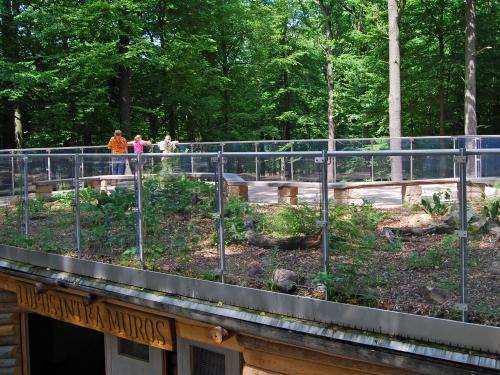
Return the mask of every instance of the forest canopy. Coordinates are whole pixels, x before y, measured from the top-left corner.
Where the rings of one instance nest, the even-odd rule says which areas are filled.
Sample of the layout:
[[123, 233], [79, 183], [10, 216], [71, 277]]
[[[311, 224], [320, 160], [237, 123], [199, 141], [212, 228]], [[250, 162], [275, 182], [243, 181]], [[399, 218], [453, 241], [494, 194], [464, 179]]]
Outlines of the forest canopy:
[[[326, 72], [327, 60], [333, 65], [333, 113], [336, 137], [374, 137], [388, 135], [388, 96], [389, 90], [388, 53], [388, 13], [386, 0], [345, 0], [320, 2], [309, 0], [89, 0], [29, 1], [0, 0], [0, 148], [16, 147], [15, 130], [17, 126], [22, 147], [104, 144], [115, 128], [121, 128], [128, 139], [139, 132], [146, 139], [158, 141], [167, 133], [182, 141], [324, 138], [328, 136], [328, 93]], [[401, 59], [401, 135], [407, 136], [464, 134], [465, 1], [459, 0], [406, 0], [399, 19]], [[476, 1], [477, 43], [477, 130], [479, 134], [498, 133], [500, 121], [500, 15], [495, 0]], [[331, 25], [330, 39], [325, 36], [325, 22]], [[326, 16], [317, 3], [325, 3], [329, 10]], [[333, 56], [324, 54], [329, 48]]]

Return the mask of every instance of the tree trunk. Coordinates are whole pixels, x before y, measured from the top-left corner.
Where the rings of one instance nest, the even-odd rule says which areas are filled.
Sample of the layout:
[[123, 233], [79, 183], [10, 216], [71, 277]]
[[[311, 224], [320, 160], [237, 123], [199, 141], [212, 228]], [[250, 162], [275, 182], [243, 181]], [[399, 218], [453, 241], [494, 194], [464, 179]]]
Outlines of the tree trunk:
[[229, 130], [229, 122], [230, 100], [230, 95], [228, 85], [230, 69], [228, 52], [224, 32], [222, 35], [221, 47], [222, 59], [222, 75], [225, 79], [224, 84], [222, 96], [223, 101], [222, 105], [223, 119], [223, 132], [227, 133]]
[[465, 135], [477, 135], [476, 100], [476, 25], [475, 4], [475, 0], [465, 0], [466, 6], [465, 53], [465, 106], [464, 110], [465, 120]]
[[[17, 29], [14, 20], [15, 16], [19, 13], [19, 5], [11, 0], [2, 0], [0, 3], [0, 12], [1, 16], [0, 29], [0, 53], [5, 59], [7, 64], [16, 64], [19, 60], [19, 49]], [[20, 144], [15, 141], [17, 140], [16, 125], [16, 113], [19, 112], [17, 103], [6, 98], [0, 100], [0, 135], [0, 147], [5, 148], [14, 148]], [[15, 89], [14, 82], [7, 82], [6, 85], [8, 89]]]
[[158, 122], [158, 117], [154, 114], [152, 113], [148, 115], [150, 132], [151, 136], [151, 137], [153, 140], [157, 140], [158, 138], [158, 133], [159, 129]]
[[[335, 133], [334, 110], [334, 70], [333, 59], [334, 55], [333, 50], [333, 43], [334, 39], [332, 25], [330, 17], [330, 9], [325, 4], [324, 0], [318, 0], [318, 4], [322, 12], [325, 19], [325, 30], [327, 45], [325, 50], [327, 62], [326, 71], [328, 98], [328, 110], [327, 114], [328, 124], [328, 151], [335, 151]], [[333, 157], [330, 161], [328, 168], [328, 181], [332, 182], [336, 180], [336, 175], [335, 160]]]
[[[130, 93], [129, 88], [130, 84], [131, 72], [129, 68], [123, 64], [118, 65], [118, 111], [119, 119], [122, 129], [126, 134], [130, 133]], [[129, 38], [123, 28], [124, 28], [123, 21], [119, 20], [118, 25], [122, 33], [119, 37], [119, 43], [118, 50], [120, 54], [125, 54], [128, 50]]]
[[439, 132], [440, 136], [445, 136], [446, 107], [445, 100], [445, 73], [444, 38], [444, 34], [441, 27], [438, 34], [439, 43], [439, 100], [440, 122], [440, 128]]
[[[389, 46], [389, 124], [390, 146], [391, 150], [401, 150], [401, 101], [400, 78], [400, 36], [399, 25], [400, 11], [398, 8], [397, 0], [388, 0]], [[402, 161], [401, 157], [391, 157], [391, 177], [393, 181], [402, 181]]]
[[23, 130], [21, 114], [18, 106], [17, 105], [14, 111], [14, 117], [15, 129], [14, 131], [16, 144], [20, 149], [21, 145], [22, 137]]

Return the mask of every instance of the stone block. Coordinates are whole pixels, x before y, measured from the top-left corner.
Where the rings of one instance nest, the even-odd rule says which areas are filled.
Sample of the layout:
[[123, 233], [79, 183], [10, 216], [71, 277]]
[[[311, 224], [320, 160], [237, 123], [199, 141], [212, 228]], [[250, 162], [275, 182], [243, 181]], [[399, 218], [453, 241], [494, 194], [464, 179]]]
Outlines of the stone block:
[[278, 203], [283, 203], [293, 205], [297, 205], [298, 203], [298, 187], [296, 186], [279, 186], [278, 189]]
[[417, 204], [421, 203], [422, 195], [422, 186], [420, 185], [410, 185], [408, 186], [404, 185], [401, 187], [402, 191], [402, 201], [403, 203], [412, 204]]
[[248, 186], [244, 185], [226, 185], [226, 195], [228, 199], [236, 198], [242, 201], [248, 201]]

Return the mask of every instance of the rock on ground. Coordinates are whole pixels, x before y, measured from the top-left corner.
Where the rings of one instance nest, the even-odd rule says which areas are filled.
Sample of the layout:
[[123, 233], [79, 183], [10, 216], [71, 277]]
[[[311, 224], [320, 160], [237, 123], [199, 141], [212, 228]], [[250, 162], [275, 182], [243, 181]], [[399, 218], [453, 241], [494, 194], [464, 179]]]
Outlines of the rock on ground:
[[272, 276], [272, 279], [279, 291], [289, 293], [295, 290], [297, 286], [297, 282], [298, 278], [296, 273], [290, 270], [282, 269], [275, 269]]

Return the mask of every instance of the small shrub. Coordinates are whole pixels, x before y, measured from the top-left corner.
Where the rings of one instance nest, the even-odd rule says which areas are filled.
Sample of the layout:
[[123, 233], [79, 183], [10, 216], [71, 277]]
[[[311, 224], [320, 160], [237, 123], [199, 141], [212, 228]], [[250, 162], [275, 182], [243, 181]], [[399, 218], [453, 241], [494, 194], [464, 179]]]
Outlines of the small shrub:
[[262, 227], [264, 232], [274, 237], [288, 237], [295, 236], [312, 235], [319, 232], [319, 228], [317, 222], [319, 215], [316, 209], [304, 205], [294, 206], [284, 205], [278, 211], [264, 218]]
[[329, 272], [319, 272], [315, 277], [314, 275], [313, 282], [314, 282], [325, 287], [328, 295], [331, 295], [334, 285], [334, 279], [333, 275]]
[[419, 270], [420, 269], [428, 269], [436, 267], [440, 265], [442, 258], [442, 256], [435, 247], [430, 247], [432, 248], [428, 250], [423, 254], [421, 255], [415, 252], [410, 253], [408, 257], [407, 262], [406, 268], [409, 269]]
[[[47, 205], [47, 201], [38, 199], [29, 199], [28, 203], [29, 215], [30, 218], [34, 219], [46, 216], [50, 208]], [[23, 205], [22, 201], [18, 201], [16, 205], [16, 213], [19, 217], [23, 217]]]
[[243, 241], [245, 238], [245, 231], [244, 220], [245, 216], [250, 215], [255, 216], [257, 211], [247, 202], [242, 201], [238, 199], [230, 199], [224, 206], [225, 216], [224, 220], [225, 236], [226, 243], [231, 243]]
[[[428, 269], [440, 267], [453, 267], [457, 268], [460, 267], [460, 261], [459, 257], [460, 253], [459, 244], [459, 236], [451, 234], [444, 237], [441, 241], [438, 246], [434, 246], [422, 254], [420, 254], [413, 252], [408, 256], [407, 263], [405, 267], [407, 269], [413, 269], [417, 270], [422, 269]], [[469, 253], [468, 262], [468, 266], [472, 268], [476, 267], [478, 263], [477, 258], [477, 254], [473, 253]]]
[[212, 271], [203, 271], [201, 275], [201, 279], [209, 281], [216, 281], [218, 280], [219, 276], [216, 272]]
[[432, 197], [432, 201], [427, 198], [423, 198], [421, 202], [423, 210], [427, 213], [434, 216], [441, 216], [447, 214], [451, 205], [443, 200], [448, 200], [451, 198], [451, 194], [449, 190], [447, 190], [443, 192], [434, 193]]
[[500, 199], [498, 198], [496, 199], [484, 199], [483, 208], [483, 213], [486, 217], [487, 218], [492, 221], [499, 221], [500, 219]]

